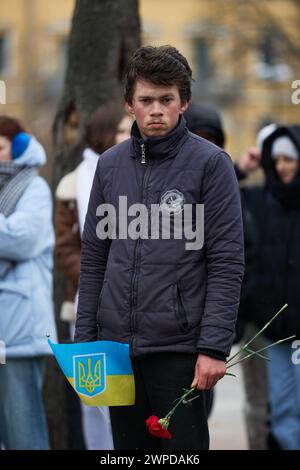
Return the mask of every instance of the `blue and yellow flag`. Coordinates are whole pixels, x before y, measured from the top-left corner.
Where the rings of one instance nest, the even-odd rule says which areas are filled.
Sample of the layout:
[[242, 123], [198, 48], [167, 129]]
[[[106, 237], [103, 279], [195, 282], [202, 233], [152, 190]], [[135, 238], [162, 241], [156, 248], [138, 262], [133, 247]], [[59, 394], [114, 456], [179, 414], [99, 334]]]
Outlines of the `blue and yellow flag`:
[[60, 367], [68, 380], [78, 395], [85, 404], [91, 406], [124, 406], [133, 405], [135, 401], [135, 387], [134, 378], [129, 353], [129, 345], [111, 341], [100, 341], [83, 343], [63, 344], [55, 344], [48, 340], [50, 346]]

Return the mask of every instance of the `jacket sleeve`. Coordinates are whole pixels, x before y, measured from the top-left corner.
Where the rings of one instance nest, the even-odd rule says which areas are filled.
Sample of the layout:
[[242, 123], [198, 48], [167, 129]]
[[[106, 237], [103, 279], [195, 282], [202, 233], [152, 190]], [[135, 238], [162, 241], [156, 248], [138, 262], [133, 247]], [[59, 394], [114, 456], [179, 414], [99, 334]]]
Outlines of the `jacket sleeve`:
[[247, 178], [247, 174], [239, 168], [238, 164], [235, 164], [234, 167], [235, 172], [238, 182], [243, 181]]
[[[54, 233], [52, 227], [52, 198], [47, 183], [38, 176], [28, 187], [20, 199], [13, 214], [7, 217], [0, 213], [0, 258], [13, 261], [24, 261], [39, 255], [47, 248], [53, 248], [54, 242]], [[51, 224], [51, 233], [49, 233], [49, 227]]]
[[56, 204], [55, 215], [56, 246], [55, 251], [58, 266], [62, 271], [67, 280], [68, 280], [77, 285], [79, 281], [81, 243], [79, 229], [76, 204], [75, 201], [63, 201], [58, 199]]
[[99, 160], [92, 187], [82, 238], [82, 245], [80, 271], [79, 291], [79, 295], [75, 335], [75, 342], [85, 342], [97, 340], [97, 312], [99, 297], [101, 292], [111, 241], [108, 239], [102, 240], [97, 237], [96, 231], [97, 225], [101, 218], [96, 216], [97, 207], [104, 202], [103, 190], [100, 178], [100, 173]]
[[201, 324], [201, 331], [197, 346], [198, 350], [211, 350], [218, 351], [228, 356], [233, 342], [240, 297], [240, 292], [244, 271], [244, 252], [243, 229], [239, 189], [233, 166], [230, 157], [224, 152], [218, 152], [207, 163], [203, 186], [202, 199], [204, 206], [204, 247], [207, 266], [207, 282], [205, 306]]

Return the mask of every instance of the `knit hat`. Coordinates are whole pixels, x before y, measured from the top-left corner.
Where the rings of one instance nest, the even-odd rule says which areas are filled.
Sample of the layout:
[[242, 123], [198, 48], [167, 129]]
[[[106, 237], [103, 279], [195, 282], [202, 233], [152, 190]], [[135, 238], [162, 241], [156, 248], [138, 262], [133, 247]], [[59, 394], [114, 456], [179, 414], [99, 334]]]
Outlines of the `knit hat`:
[[297, 149], [295, 145], [291, 139], [287, 136], [280, 136], [274, 140], [273, 145], [272, 143], [271, 154], [272, 158], [274, 159], [279, 155], [284, 155], [292, 159], [297, 160], [299, 159], [299, 154]]
[[262, 152], [262, 148], [265, 140], [276, 130], [277, 126], [275, 123], [271, 123], [261, 128], [257, 134], [256, 141], [256, 145], [260, 152]]
[[30, 135], [24, 132], [19, 132], [21, 133], [16, 134], [12, 141], [11, 151], [12, 157], [13, 161], [14, 160], [21, 156], [25, 151], [28, 147], [31, 137]]

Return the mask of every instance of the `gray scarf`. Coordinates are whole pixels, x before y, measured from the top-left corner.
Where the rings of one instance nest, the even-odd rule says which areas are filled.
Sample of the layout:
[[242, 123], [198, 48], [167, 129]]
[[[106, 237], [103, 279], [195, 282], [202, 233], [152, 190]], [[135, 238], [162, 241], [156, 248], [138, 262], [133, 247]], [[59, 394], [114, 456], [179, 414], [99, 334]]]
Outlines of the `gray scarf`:
[[12, 161], [8, 162], [0, 162], [0, 213], [7, 217], [13, 213], [17, 203], [27, 187], [35, 176], [37, 175], [37, 171], [36, 167], [20, 166], [15, 165]]
[[[8, 162], [0, 162], [0, 212], [6, 217], [10, 216], [14, 211], [18, 201], [32, 180], [37, 175], [37, 171], [36, 167], [20, 166], [15, 165], [12, 161]], [[0, 259], [0, 278], [3, 278], [13, 266], [13, 262], [9, 260]]]

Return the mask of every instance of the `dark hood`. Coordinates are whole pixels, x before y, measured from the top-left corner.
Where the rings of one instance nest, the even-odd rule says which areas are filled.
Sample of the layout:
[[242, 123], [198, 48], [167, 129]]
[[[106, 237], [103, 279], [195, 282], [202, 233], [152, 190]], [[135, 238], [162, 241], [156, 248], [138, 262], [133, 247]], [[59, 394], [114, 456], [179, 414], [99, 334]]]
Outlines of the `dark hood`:
[[189, 130], [193, 133], [197, 134], [200, 132], [208, 133], [214, 135], [218, 146], [223, 148], [225, 143], [225, 137], [222, 122], [220, 116], [217, 111], [213, 108], [207, 106], [191, 103], [188, 108], [184, 114], [186, 120], [186, 124]]
[[262, 151], [261, 165], [264, 171], [266, 179], [266, 187], [280, 203], [286, 207], [291, 209], [300, 207], [300, 170], [291, 183], [283, 183], [280, 179], [275, 168], [275, 163], [271, 156], [271, 151], [274, 140], [278, 137], [285, 135], [291, 138], [299, 153], [299, 164], [300, 162], [300, 125], [292, 125], [290, 126], [279, 126], [271, 135], [267, 137], [263, 144]]

